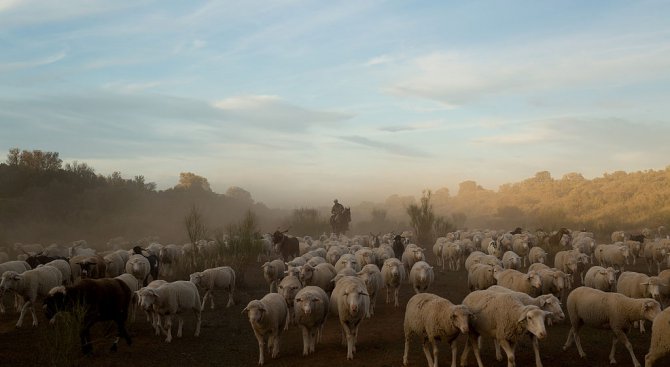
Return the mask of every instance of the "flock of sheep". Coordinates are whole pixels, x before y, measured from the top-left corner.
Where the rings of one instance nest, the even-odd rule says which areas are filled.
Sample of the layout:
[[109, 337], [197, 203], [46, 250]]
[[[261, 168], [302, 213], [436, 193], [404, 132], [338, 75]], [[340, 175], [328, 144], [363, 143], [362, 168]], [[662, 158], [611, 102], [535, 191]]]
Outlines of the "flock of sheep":
[[[271, 258], [260, 267], [270, 292], [259, 299], [250, 301], [243, 310], [257, 339], [260, 365], [266, 363], [265, 352], [272, 358], [278, 357], [282, 332], [297, 325], [302, 332], [303, 355], [312, 354], [321, 340], [325, 323], [330, 314], [338, 320], [347, 359], [353, 360], [362, 319], [374, 318], [378, 296], [385, 291], [385, 302], [400, 308], [399, 288], [408, 283], [416, 293], [405, 303], [403, 364], [407, 365], [411, 339], [419, 337], [429, 366], [438, 366], [438, 340], [444, 340], [451, 345], [451, 367], [457, 366], [458, 352], [457, 338], [464, 334], [467, 339], [460, 357], [460, 365], [467, 365], [471, 349], [479, 366], [485, 366], [480, 354], [481, 336], [493, 339], [498, 361], [503, 359], [500, 349], [504, 350], [508, 366], [515, 366], [515, 347], [521, 339], [529, 337], [532, 343], [536, 367], [542, 367], [540, 341], [548, 336], [547, 326], [569, 319], [571, 326], [563, 351], [575, 344], [580, 356], [585, 357], [579, 334], [584, 326], [610, 329], [614, 335], [609, 360], [613, 364], [618, 341], [626, 347], [635, 366], [640, 366], [626, 333], [633, 327], [645, 331], [645, 320], [652, 321], [651, 342], [644, 361], [647, 367], [670, 352], [670, 308], [662, 309], [670, 303], [670, 268], [670, 246], [670, 240], [661, 238], [633, 241], [623, 232], [612, 233], [612, 244], [597, 244], [592, 233], [562, 230], [550, 234], [516, 231], [458, 231], [437, 239], [432, 249], [436, 261], [432, 265], [427, 262], [425, 249], [411, 243], [411, 238], [389, 234], [381, 236], [322, 236], [318, 239], [300, 238], [300, 256], [290, 259], [279, 259], [269, 236], [263, 239], [264, 255]], [[21, 311], [16, 326], [21, 327], [26, 312], [31, 310], [33, 325], [38, 325], [34, 307], [37, 301], [74, 286], [80, 278], [117, 278], [133, 296], [126, 308], [143, 310], [157, 335], [164, 334], [166, 343], [172, 340], [172, 317], [178, 317], [177, 337], [182, 337], [183, 313], [192, 312], [195, 317], [195, 337], [200, 334], [201, 314], [208, 302], [214, 308], [213, 291], [225, 290], [228, 294], [227, 308], [234, 304], [236, 272], [228, 265], [192, 273], [189, 279], [170, 282], [151, 276], [150, 256], [161, 258], [165, 266], [181, 260], [189, 247], [207, 247], [205, 242], [183, 248], [153, 244], [140, 252], [118, 250], [102, 255], [77, 242], [67, 250], [67, 256], [34, 267], [22, 260], [0, 262], [0, 312], [6, 312], [1, 297], [10, 291], [16, 295], [15, 304]], [[436, 276], [446, 276], [465, 268], [469, 293], [459, 305], [430, 292]], [[625, 271], [625, 267], [638, 261], [646, 261], [648, 274]], [[550, 268], [549, 245], [564, 249], [556, 253]], [[58, 256], [42, 248], [39, 253]]]

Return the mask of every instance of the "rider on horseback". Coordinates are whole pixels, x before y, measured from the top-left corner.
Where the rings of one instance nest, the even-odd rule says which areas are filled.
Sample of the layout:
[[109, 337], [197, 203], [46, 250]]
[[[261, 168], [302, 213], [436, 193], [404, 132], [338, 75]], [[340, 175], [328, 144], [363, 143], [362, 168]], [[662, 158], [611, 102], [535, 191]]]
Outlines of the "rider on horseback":
[[338, 215], [344, 212], [345, 209], [343, 205], [338, 202], [338, 199], [334, 199], [334, 204], [331, 210], [332, 218], [334, 218]]
[[340, 204], [336, 198], [334, 204], [331, 210], [330, 224], [334, 233], [338, 234], [346, 232], [348, 229], [348, 223], [351, 221], [349, 209]]

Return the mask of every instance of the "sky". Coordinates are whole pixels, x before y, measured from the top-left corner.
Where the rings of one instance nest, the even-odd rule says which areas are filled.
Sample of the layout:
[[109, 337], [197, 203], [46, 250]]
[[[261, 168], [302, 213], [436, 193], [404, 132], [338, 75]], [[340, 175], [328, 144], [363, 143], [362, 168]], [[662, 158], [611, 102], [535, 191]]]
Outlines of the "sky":
[[86, 162], [102, 175], [120, 171], [124, 177], [143, 175], [163, 190], [176, 185], [180, 172], [192, 172], [207, 178], [214, 191], [223, 193], [232, 185], [249, 190], [255, 200], [272, 207], [326, 206], [336, 197], [349, 206], [365, 200], [379, 202], [392, 194], [419, 196], [422, 190], [447, 187], [454, 196], [461, 181], [472, 180], [491, 191], [548, 170], [554, 178], [577, 171], [589, 179], [611, 172], [663, 169], [670, 164], [670, 1], [287, 1], [45, 0], [0, 0], [0, 153], [13, 147], [59, 152], [64, 162]]

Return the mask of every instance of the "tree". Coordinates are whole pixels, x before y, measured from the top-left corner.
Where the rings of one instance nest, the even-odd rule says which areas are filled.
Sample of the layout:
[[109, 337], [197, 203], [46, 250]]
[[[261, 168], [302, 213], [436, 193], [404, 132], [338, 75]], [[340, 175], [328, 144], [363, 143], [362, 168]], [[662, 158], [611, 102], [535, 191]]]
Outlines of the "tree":
[[199, 189], [210, 192], [212, 191], [208, 180], [204, 177], [195, 174], [191, 172], [182, 172], [180, 174], [179, 183], [174, 188], [189, 189]]
[[423, 190], [419, 205], [413, 203], [407, 207], [406, 211], [410, 218], [410, 223], [417, 235], [417, 240], [420, 246], [430, 246], [434, 240], [433, 235], [433, 227], [436, 220], [432, 205], [430, 202], [432, 194], [430, 190]]
[[191, 243], [196, 244], [200, 239], [205, 239], [207, 232], [206, 227], [204, 223], [204, 218], [200, 210], [197, 205], [193, 204], [188, 214], [184, 219], [184, 223], [186, 228], [188, 237]]
[[244, 189], [236, 186], [232, 186], [227, 189], [225, 195], [239, 201], [250, 205], [253, 204], [253, 199], [251, 193]]

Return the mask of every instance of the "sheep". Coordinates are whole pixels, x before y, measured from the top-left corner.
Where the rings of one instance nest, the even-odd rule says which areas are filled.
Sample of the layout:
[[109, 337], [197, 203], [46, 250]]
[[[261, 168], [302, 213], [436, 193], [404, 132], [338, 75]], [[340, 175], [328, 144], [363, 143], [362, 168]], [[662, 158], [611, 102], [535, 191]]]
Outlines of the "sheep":
[[[501, 286], [492, 286], [486, 290], [497, 292], [510, 294], [520, 302], [525, 305], [534, 305], [547, 312], [547, 316], [546, 320], [548, 325], [552, 325], [553, 322], [561, 322], [565, 319], [565, 315], [562, 310], [560, 302], [556, 296], [552, 295], [541, 295], [534, 298], [524, 293], [513, 291]], [[534, 335], [530, 334], [532, 341], [535, 357], [536, 367], [542, 367], [541, 357], [539, 351], [539, 341]], [[495, 343], [496, 353], [499, 354], [499, 346], [496, 340]]]
[[660, 304], [655, 300], [646, 298], [640, 299], [634, 299], [618, 293], [605, 292], [587, 287], [580, 287], [573, 290], [569, 295], [567, 301], [567, 308], [571, 323], [571, 328], [563, 348], [565, 352], [574, 342], [577, 347], [580, 357], [585, 358], [586, 354], [582, 348], [579, 335], [579, 331], [583, 325], [598, 327], [608, 326], [614, 334], [609, 360], [611, 364], [616, 363], [615, 356], [617, 340], [625, 345], [629, 352], [635, 367], [641, 367], [634, 354], [631, 343], [625, 335], [634, 321], [645, 319], [652, 321], [661, 311]]
[[343, 333], [343, 343], [346, 338], [347, 350], [347, 359], [352, 360], [356, 350], [355, 345], [357, 341], [358, 329], [360, 322], [369, 315], [369, 296], [364, 282], [360, 279], [355, 277], [347, 276], [339, 280], [336, 284], [331, 296], [330, 303], [330, 311], [337, 313]]
[[443, 247], [446, 245], [447, 241], [446, 237], [438, 237], [432, 249], [436, 259], [436, 262], [437, 266], [442, 266], [442, 270], [444, 271], [445, 267], [445, 265], [443, 261]]
[[228, 293], [228, 301], [226, 305], [227, 308], [234, 305], [234, 296], [236, 281], [236, 275], [234, 270], [228, 266], [207, 269], [201, 272], [197, 272], [190, 274], [190, 281], [195, 285], [204, 289], [205, 291], [202, 302], [201, 310], [204, 310], [208, 296], [210, 299], [210, 308], [214, 310], [214, 301], [213, 292], [217, 289], [225, 289]]
[[502, 263], [500, 259], [492, 255], [487, 255], [482, 252], [478, 251], [474, 251], [466, 258], [465, 263], [465, 269], [469, 271], [471, 266], [478, 263], [485, 264], [492, 266], [498, 266], [502, 267]]
[[284, 297], [276, 293], [269, 293], [259, 300], [251, 300], [242, 312], [247, 314], [248, 318], [258, 342], [259, 350], [259, 365], [264, 365], [264, 351], [267, 337], [268, 350], [274, 360], [279, 354], [279, 340], [283, 330], [288, 328], [289, 317], [288, 316], [289, 310]]
[[[291, 310], [293, 309], [294, 301], [295, 296], [299, 290], [303, 288], [303, 284], [298, 277], [293, 275], [289, 275], [282, 279], [278, 286], [278, 293], [285, 299], [288, 309]], [[290, 321], [286, 325], [293, 324], [293, 319], [292, 314], [293, 313], [289, 312], [288, 316]]]
[[565, 250], [557, 252], [554, 258], [554, 268], [562, 271], [567, 274], [572, 275], [577, 273], [577, 264], [578, 260], [574, 252]]
[[520, 256], [514, 252], [512, 251], [506, 251], [503, 255], [502, 259], [503, 267], [503, 268], [508, 269], [513, 269], [517, 270], [521, 268], [522, 264], [522, 260]]
[[623, 242], [623, 245], [629, 248], [629, 253], [633, 260], [633, 265], [637, 264], [636, 263], [636, 259], [640, 256], [641, 246], [641, 241], [627, 240]]
[[[641, 273], [627, 271], [622, 273], [617, 280], [616, 291], [619, 293], [632, 298], [653, 298], [659, 302], [661, 301], [660, 292], [661, 281], [658, 277], [654, 276], [651, 277]], [[641, 333], [645, 333], [644, 320], [640, 320], [639, 328]]]
[[[404, 319], [404, 330], [405, 342], [403, 360], [403, 365], [407, 366], [410, 341], [412, 334], [423, 338], [423, 349], [429, 366], [438, 367], [438, 346], [436, 341], [443, 339], [450, 343], [452, 355], [452, 367], [456, 367], [457, 349], [456, 341], [458, 336], [469, 332], [469, 323], [472, 313], [465, 305], [455, 305], [446, 299], [433, 294], [423, 293], [411, 297], [406, 307]], [[432, 346], [432, 355], [428, 348], [429, 341]]]
[[410, 272], [409, 279], [411, 283], [416, 294], [426, 292], [434, 280], [434, 274], [433, 267], [424, 261], [419, 261], [414, 264]]
[[508, 270], [503, 270], [494, 274], [495, 279], [497, 280], [497, 284], [510, 289], [531, 295], [534, 293], [533, 288], [540, 290], [542, 287], [542, 282], [538, 273], [531, 270], [527, 273], [523, 273], [512, 269], [506, 269]]
[[661, 303], [667, 307], [670, 299], [670, 269], [667, 269], [660, 272], [657, 277], [660, 279], [661, 283], [660, 290], [659, 290], [661, 297]]
[[643, 252], [644, 256], [646, 260], [649, 272], [651, 272], [651, 265], [655, 262], [657, 269], [657, 273], [660, 273], [661, 263], [666, 262], [667, 267], [670, 267], [670, 242], [667, 240], [661, 240], [659, 241], [655, 241], [646, 245]]
[[270, 293], [277, 292], [277, 286], [283, 277], [285, 270], [285, 264], [282, 260], [276, 259], [269, 262], [264, 263], [261, 267], [263, 270], [263, 274], [264, 278], [268, 284], [270, 289]]
[[527, 236], [523, 234], [518, 234], [520, 235], [515, 235], [512, 244], [512, 251], [516, 254], [521, 258], [522, 262], [521, 266], [526, 268], [526, 263], [528, 256], [530, 248], [529, 240]]
[[71, 286], [57, 286], [50, 290], [44, 301], [45, 316], [52, 322], [56, 321], [54, 317], [59, 312], [76, 312], [83, 310], [81, 317], [81, 328], [80, 333], [82, 352], [89, 356], [92, 352], [92, 345], [90, 335], [90, 329], [92, 325], [100, 321], [114, 321], [117, 326], [117, 336], [110, 350], [116, 352], [119, 338], [123, 337], [129, 346], [133, 342], [125, 327], [125, 323], [128, 315], [132, 294], [129, 288], [121, 279], [105, 279], [84, 279]]
[[370, 298], [370, 316], [373, 316], [375, 308], [377, 296], [382, 286], [383, 282], [382, 274], [378, 267], [374, 264], [366, 264], [357, 275], [365, 284]]
[[594, 251], [596, 244], [595, 240], [591, 237], [578, 237], [573, 241], [572, 245], [573, 249], [578, 251], [589, 256], [590, 262], [593, 262], [594, 258]]
[[[308, 260], [306, 264], [313, 266], [313, 267], [323, 263], [326, 263], [326, 261], [323, 257], [319, 256], [313, 256]], [[310, 254], [306, 254], [305, 256], [309, 255]]]
[[[144, 309], [147, 318], [147, 322], [151, 322], [153, 328], [156, 336], [159, 336], [161, 333], [161, 318], [159, 314], [152, 308]], [[146, 288], [157, 288], [163, 285], [169, 283], [164, 280], [155, 280], [147, 284]], [[136, 302], [137, 306], [141, 306], [140, 303], [140, 289], [134, 292], [133, 298]], [[139, 281], [135, 278], [138, 284], [138, 287], [141, 287]]]
[[50, 266], [46, 266], [29, 270], [19, 274], [17, 271], [7, 271], [2, 274], [0, 284], [0, 299], [6, 291], [11, 290], [23, 298], [24, 303], [18, 320], [16, 324], [17, 328], [21, 328], [26, 311], [29, 309], [33, 320], [32, 325], [37, 327], [38, 323], [35, 311], [34, 305], [38, 297], [45, 297], [52, 288], [63, 285], [62, 275], [60, 271], [54, 267]]
[[424, 250], [416, 245], [408, 245], [402, 255], [401, 260], [405, 268], [405, 272], [408, 273], [410, 272], [414, 264], [419, 261], [425, 261]]
[[354, 253], [354, 254], [356, 258], [357, 262], [361, 268], [368, 264], [375, 264], [376, 262], [375, 256], [373, 251], [369, 248], [362, 248]]
[[335, 267], [336, 272], [340, 272], [343, 268], [347, 267], [352, 269], [356, 272], [360, 271], [360, 265], [357, 260], [355, 255], [351, 254], [343, 254], [337, 261], [334, 267]]
[[125, 272], [125, 261], [117, 251], [112, 253], [108, 254], [103, 257], [106, 266], [105, 275], [107, 277], [112, 278], [122, 274]]
[[382, 244], [380, 247], [372, 249], [374, 250], [375, 256], [377, 263], [376, 261], [377, 266], [381, 269], [382, 268], [384, 263], [387, 259], [394, 258], [394, 254], [393, 250], [390, 246], [386, 244]]
[[543, 264], [547, 262], [547, 259], [548, 255], [546, 251], [540, 247], [532, 247], [529, 251], [528, 257], [529, 261], [529, 264], [539, 263]]
[[180, 257], [180, 250], [178, 246], [174, 244], [169, 244], [160, 249], [159, 254], [159, 259], [161, 263], [166, 266], [168, 265], [173, 266], [179, 261]]
[[69, 263], [65, 260], [59, 259], [55, 259], [43, 265], [46, 266], [51, 266], [57, 269], [61, 272], [62, 280], [62, 285], [69, 285], [73, 283], [72, 278], [72, 271]]
[[463, 254], [465, 250], [461, 243], [455, 242], [449, 242], [444, 244], [442, 253], [442, 257], [443, 271], [444, 269], [444, 262], [448, 263], [450, 270], [455, 271], [459, 271]]
[[302, 329], [303, 341], [303, 357], [315, 352], [315, 344], [319, 341], [323, 326], [327, 318], [329, 312], [330, 302], [328, 296], [322, 288], [315, 286], [306, 286], [297, 293], [294, 300], [293, 317], [295, 321]]
[[150, 264], [148, 259], [144, 256], [140, 254], [132, 254], [129, 258], [125, 265], [125, 271], [130, 274], [131, 274], [142, 283], [145, 287], [148, 283], [148, 278], [150, 274]]
[[188, 310], [192, 310], [196, 318], [196, 326], [194, 336], [198, 337], [200, 333], [201, 319], [201, 308], [199, 292], [195, 284], [189, 281], [174, 281], [176, 282], [167, 283], [157, 288], [151, 288], [147, 287], [143, 288], [138, 291], [140, 305], [145, 311], [151, 309], [164, 320], [164, 330], [167, 334], [165, 342], [170, 343], [172, 340], [172, 317], [177, 315], [178, 321], [178, 326], [177, 337], [181, 337], [183, 325], [184, 321], [180, 314]]
[[565, 273], [557, 269], [541, 269], [536, 271], [540, 277], [542, 283], [541, 294], [551, 294], [557, 297], [561, 297], [564, 291], [564, 290], [568, 289], [568, 283], [569, 285], [568, 277]]
[[652, 329], [650, 347], [648, 352], [645, 356], [645, 367], [652, 367], [657, 360], [669, 354], [670, 352], [670, 308], [667, 308], [654, 318], [652, 325]]
[[607, 267], [611, 266], [616, 268], [621, 271], [625, 270], [624, 269], [624, 265], [629, 263], [629, 259], [630, 251], [628, 247], [621, 245], [599, 245], [596, 250], [600, 257], [601, 263], [600, 265]]
[[317, 286], [328, 292], [332, 291], [333, 285], [331, 281], [337, 274], [334, 266], [329, 263], [323, 263], [313, 266], [307, 264], [301, 268], [299, 276], [303, 284], [307, 286], [310, 285]]
[[618, 271], [611, 267], [605, 268], [597, 265], [590, 267], [585, 276], [585, 280], [584, 285], [591, 288], [598, 289], [605, 292], [614, 291], [616, 288], [616, 274]]
[[133, 323], [135, 319], [135, 314], [134, 310], [133, 305], [137, 305], [137, 296], [136, 291], [140, 289], [140, 284], [136, 278], [130, 274], [124, 273], [114, 278], [114, 279], [118, 279], [124, 282], [131, 292], [131, 303], [130, 308], [128, 314], [131, 316]]
[[386, 303], [390, 303], [390, 292], [392, 288], [394, 292], [394, 306], [399, 308], [399, 288], [402, 282], [405, 278], [404, 266], [402, 265], [401, 261], [394, 257], [386, 260], [383, 265], [381, 271], [384, 284], [386, 291]]
[[[473, 349], [479, 367], [483, 367], [478, 346], [479, 335], [493, 337], [505, 351], [507, 356], [508, 367], [515, 367], [515, 348], [518, 340], [529, 332], [541, 340], [545, 338], [547, 334], [545, 324], [545, 318], [549, 313], [533, 305], [525, 305], [516, 299], [514, 295], [485, 290], [480, 290], [471, 293], [463, 299], [463, 304], [469, 308], [473, 314], [470, 330], [468, 335], [469, 343], [466, 342], [465, 348], [461, 357], [461, 366], [466, 365], [470, 347]], [[501, 360], [502, 356], [497, 352], [496, 359]]]
[[468, 272], [467, 284], [470, 291], [479, 290], [485, 289], [492, 285], [496, 285], [495, 273], [504, 270], [498, 266], [492, 266], [485, 264], [473, 264]]
[[[31, 267], [26, 261], [20, 260], [7, 261], [9, 262], [0, 263], [0, 275], [7, 271], [14, 271], [20, 274], [26, 271], [31, 269]], [[0, 313], [6, 313], [2, 300], [3, 296], [0, 296]], [[19, 296], [15, 294], [15, 307], [19, 310]]]

